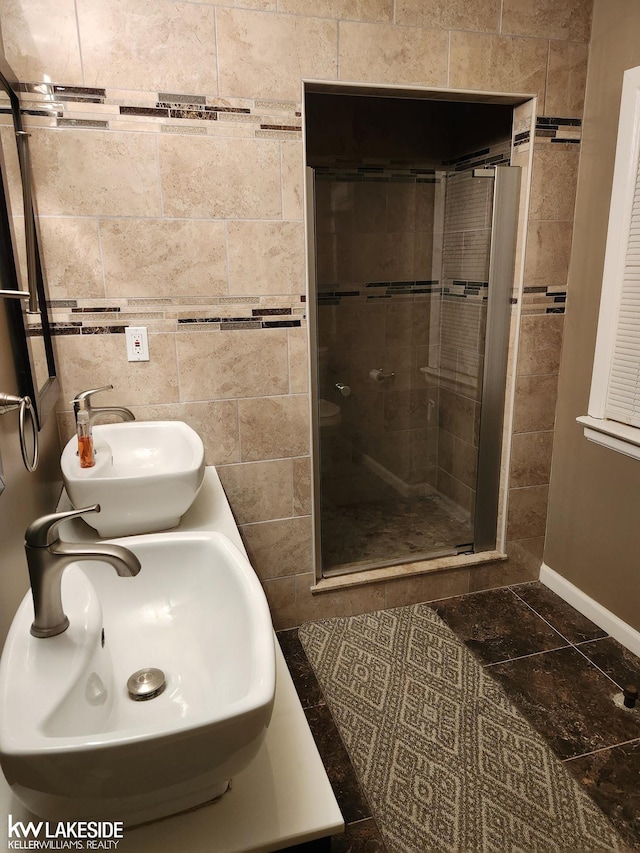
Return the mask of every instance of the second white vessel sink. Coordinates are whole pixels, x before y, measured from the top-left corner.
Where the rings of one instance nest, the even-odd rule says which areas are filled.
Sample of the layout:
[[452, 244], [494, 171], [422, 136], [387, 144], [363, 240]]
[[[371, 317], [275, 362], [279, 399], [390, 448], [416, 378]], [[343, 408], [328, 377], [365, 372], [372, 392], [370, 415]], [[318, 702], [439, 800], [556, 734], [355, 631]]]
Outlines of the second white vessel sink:
[[196, 498], [204, 476], [204, 447], [198, 434], [185, 423], [178, 421], [133, 421], [94, 426], [95, 466], [81, 469], [77, 452], [77, 440], [75, 436], [65, 446], [61, 459], [62, 473], [67, 493], [73, 505], [77, 508], [99, 503], [101, 511], [84, 519], [104, 538], [154, 532], [175, 527]]

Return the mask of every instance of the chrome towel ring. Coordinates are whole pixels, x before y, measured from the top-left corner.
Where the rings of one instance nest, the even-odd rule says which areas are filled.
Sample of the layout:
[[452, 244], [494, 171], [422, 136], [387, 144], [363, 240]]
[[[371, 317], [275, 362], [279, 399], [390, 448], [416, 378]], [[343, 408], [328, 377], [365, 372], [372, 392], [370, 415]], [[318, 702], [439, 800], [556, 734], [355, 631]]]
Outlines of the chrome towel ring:
[[[26, 468], [29, 472], [34, 472], [37, 467], [39, 459], [38, 431], [32, 402], [29, 396], [20, 397], [3, 393], [0, 393], [0, 416], [19, 408], [19, 434], [21, 450], [23, 461]], [[33, 450], [32, 459], [30, 460], [27, 448], [26, 435], [26, 415], [28, 411], [30, 417], [33, 436]]]

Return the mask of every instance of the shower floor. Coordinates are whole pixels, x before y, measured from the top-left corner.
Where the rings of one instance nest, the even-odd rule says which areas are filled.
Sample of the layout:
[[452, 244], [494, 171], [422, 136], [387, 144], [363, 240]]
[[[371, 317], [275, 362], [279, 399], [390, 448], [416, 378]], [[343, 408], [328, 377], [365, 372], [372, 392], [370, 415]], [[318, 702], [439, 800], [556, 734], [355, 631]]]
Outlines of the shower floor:
[[325, 572], [350, 569], [355, 570], [373, 563], [392, 563], [403, 559], [445, 552], [455, 553], [457, 548], [468, 545], [473, 541], [472, 523], [467, 514], [438, 493], [427, 496], [404, 498], [373, 474], [359, 466], [351, 477], [323, 480], [322, 537], [323, 568]]

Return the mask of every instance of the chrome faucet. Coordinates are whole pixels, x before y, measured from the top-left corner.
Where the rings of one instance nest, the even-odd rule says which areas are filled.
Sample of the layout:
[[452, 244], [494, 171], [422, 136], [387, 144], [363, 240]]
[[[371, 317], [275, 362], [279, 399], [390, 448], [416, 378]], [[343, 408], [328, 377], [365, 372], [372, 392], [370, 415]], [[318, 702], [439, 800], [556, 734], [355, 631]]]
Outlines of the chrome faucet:
[[62, 575], [69, 564], [78, 561], [97, 561], [109, 563], [120, 577], [131, 577], [137, 575], [141, 567], [138, 558], [128, 549], [114, 544], [104, 543], [76, 543], [62, 542], [57, 535], [57, 526], [67, 519], [78, 517], [87, 512], [100, 512], [98, 504], [85, 508], [43, 516], [35, 520], [27, 529], [25, 535], [25, 546], [35, 613], [35, 618], [30, 630], [32, 635], [39, 638], [51, 637], [64, 632], [69, 627], [69, 621], [63, 610], [61, 596]]
[[72, 401], [74, 408], [74, 413], [77, 417], [78, 412], [83, 409], [89, 412], [89, 419], [91, 426], [101, 414], [112, 414], [120, 416], [123, 421], [131, 421], [135, 420], [135, 416], [129, 408], [115, 406], [97, 407], [91, 405], [90, 397], [97, 393], [114, 389], [112, 384], [109, 385], [94, 389], [83, 391], [76, 395]]

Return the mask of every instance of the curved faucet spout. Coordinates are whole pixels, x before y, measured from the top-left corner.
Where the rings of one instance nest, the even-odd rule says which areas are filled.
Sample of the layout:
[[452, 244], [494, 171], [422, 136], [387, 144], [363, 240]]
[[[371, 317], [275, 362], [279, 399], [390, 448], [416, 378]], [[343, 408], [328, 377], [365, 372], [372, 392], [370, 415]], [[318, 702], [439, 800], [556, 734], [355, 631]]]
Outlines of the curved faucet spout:
[[133, 552], [124, 547], [108, 543], [95, 543], [88, 547], [86, 543], [71, 543], [58, 541], [48, 548], [50, 554], [57, 558], [55, 562], [64, 562], [65, 566], [75, 561], [98, 561], [110, 564], [120, 577], [132, 577], [137, 575], [141, 568], [141, 564]]
[[63, 520], [90, 511], [100, 511], [98, 506], [68, 512], [49, 515], [35, 521], [27, 530], [25, 548], [31, 584], [35, 616], [30, 633], [37, 638], [51, 637], [64, 632], [69, 627], [69, 621], [63, 610], [61, 595], [62, 576], [67, 566], [74, 562], [85, 561], [105, 562], [112, 566], [120, 577], [133, 577], [139, 573], [141, 565], [134, 553], [125, 547], [109, 543], [79, 543], [63, 542], [57, 537], [56, 528]]
[[93, 406], [90, 410], [90, 420], [92, 424], [102, 415], [116, 415], [120, 417], [122, 421], [135, 421], [135, 414], [128, 408], [119, 406], [107, 407], [97, 407]]

